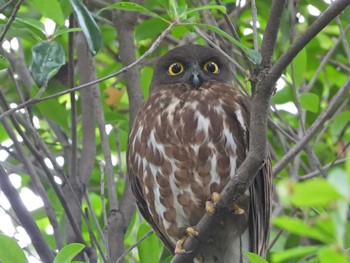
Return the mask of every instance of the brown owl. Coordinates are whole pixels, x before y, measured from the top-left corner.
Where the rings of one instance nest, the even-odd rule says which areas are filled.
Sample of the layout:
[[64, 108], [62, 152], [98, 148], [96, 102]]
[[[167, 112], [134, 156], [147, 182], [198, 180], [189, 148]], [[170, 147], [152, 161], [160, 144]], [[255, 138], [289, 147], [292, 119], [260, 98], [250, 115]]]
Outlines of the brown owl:
[[[174, 253], [175, 248], [187, 234], [185, 229], [195, 225], [204, 214], [211, 211], [205, 206], [215, 193], [219, 194], [230, 179], [236, 175], [236, 171], [246, 157], [249, 145], [249, 98], [240, 93], [231, 83], [233, 77], [227, 59], [214, 49], [197, 45], [185, 45], [173, 49], [160, 58], [155, 68], [148, 99], [139, 110], [129, 137], [127, 158], [129, 174], [139, 210], [170, 251]], [[269, 235], [269, 222], [271, 210], [271, 174], [270, 163], [267, 163], [257, 176], [252, 185], [236, 204], [224, 211], [217, 211], [213, 215], [219, 219], [208, 240], [201, 240], [202, 248], [198, 256], [202, 262], [249, 262], [242, 252], [249, 251], [265, 256]]]

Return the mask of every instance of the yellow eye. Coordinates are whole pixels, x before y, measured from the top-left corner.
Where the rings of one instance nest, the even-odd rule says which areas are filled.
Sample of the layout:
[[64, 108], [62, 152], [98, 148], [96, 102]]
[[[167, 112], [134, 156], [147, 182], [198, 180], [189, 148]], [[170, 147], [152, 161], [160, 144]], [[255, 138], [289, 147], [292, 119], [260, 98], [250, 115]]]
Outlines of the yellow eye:
[[171, 75], [177, 75], [183, 72], [184, 68], [184, 67], [181, 63], [177, 62], [175, 62], [170, 65], [168, 69], [168, 73]]
[[206, 62], [204, 66], [204, 70], [210, 73], [217, 74], [219, 73], [219, 69], [218, 65], [214, 62], [213, 61], [209, 61], [207, 62]]

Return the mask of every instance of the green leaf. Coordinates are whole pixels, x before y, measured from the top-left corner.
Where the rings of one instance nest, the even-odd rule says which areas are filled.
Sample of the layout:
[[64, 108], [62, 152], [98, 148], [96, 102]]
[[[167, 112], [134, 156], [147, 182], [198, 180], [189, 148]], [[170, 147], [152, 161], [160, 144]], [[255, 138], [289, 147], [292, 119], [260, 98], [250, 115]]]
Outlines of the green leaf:
[[145, 39], [149, 38], [153, 38], [159, 35], [159, 31], [160, 32], [166, 28], [168, 24], [162, 21], [161, 21], [157, 18], [150, 18], [150, 19], [143, 21], [143, 23], [138, 24], [135, 29], [135, 35], [136, 41], [144, 40]]
[[[18, 37], [22, 39], [28, 39], [35, 42], [40, 42], [46, 39], [46, 35], [40, 30], [36, 28], [33, 29], [32, 26], [25, 24], [17, 18], [12, 24], [6, 34], [6, 38], [9, 39], [16, 37]], [[9, 20], [5, 19], [4, 20], [0, 19], [0, 31], [2, 31], [5, 25], [7, 21]]]
[[[60, 104], [57, 100], [46, 100], [48, 101], [43, 101], [35, 106], [39, 109], [41, 114], [46, 117], [49, 118], [54, 121], [64, 130], [69, 130], [68, 119], [65, 113], [64, 112], [66, 111], [65, 106], [64, 104]], [[57, 114], [58, 112], [63, 113], [61, 114]]]
[[319, 206], [326, 205], [340, 198], [341, 196], [339, 192], [326, 180], [321, 178], [310, 180], [304, 182], [296, 183], [295, 186], [293, 195], [291, 197], [291, 202], [296, 206]]
[[319, 105], [320, 101], [319, 96], [313, 93], [304, 93], [300, 94], [300, 101], [303, 108], [308, 111], [315, 113], [317, 113], [319, 109]]
[[286, 103], [292, 101], [293, 95], [293, 91], [291, 87], [289, 86], [285, 86], [284, 88], [280, 90], [272, 97], [272, 101], [276, 104], [281, 104]]
[[41, 86], [53, 77], [58, 71], [61, 66], [65, 64], [65, 56], [64, 51], [61, 45], [56, 42], [49, 42], [45, 41], [47, 42], [42, 42], [32, 47], [32, 62], [31, 66], [32, 74], [37, 84]]
[[28, 262], [22, 248], [18, 245], [14, 239], [3, 234], [0, 234], [0, 261], [4, 263], [24, 263]]
[[57, 30], [56, 30], [53, 35], [55, 36], [53, 37], [56, 37], [60, 35], [65, 34], [72, 32], [78, 32], [83, 30], [80, 28], [61, 28]]
[[254, 64], [259, 64], [261, 61], [261, 54], [258, 52], [252, 49], [246, 47], [241, 43], [228, 34], [224, 31], [217, 27], [209, 24], [193, 23], [186, 23], [186, 25], [191, 26], [195, 26], [203, 28], [208, 29], [224, 37], [230, 41], [238, 47], [242, 49], [243, 51]]
[[69, 0], [72, 7], [73, 7], [74, 13], [78, 22], [80, 27], [81, 27], [84, 34], [90, 50], [94, 56], [97, 52], [98, 52], [101, 47], [102, 43], [102, 36], [99, 27], [87, 8], [86, 7], [80, 0]]
[[22, 25], [22, 27], [17, 29], [20, 30], [24, 30], [24, 28], [25, 28], [29, 29], [34, 36], [41, 41], [47, 40], [45, 39], [48, 37], [46, 37], [44, 24], [39, 21], [35, 19], [27, 18], [16, 18], [16, 20], [15, 20], [18, 25]]
[[318, 252], [317, 255], [320, 261], [320, 263], [327, 263], [331, 262], [342, 263], [348, 263], [350, 260], [341, 250], [333, 246], [322, 247]]
[[301, 84], [304, 78], [306, 72], [307, 58], [307, 54], [306, 49], [302, 49], [294, 59], [293, 61], [294, 73], [294, 83], [296, 87], [299, 87]]
[[[301, 220], [296, 218], [282, 217], [278, 217], [272, 222], [278, 227], [284, 229], [292, 233], [296, 234], [300, 236], [304, 236], [319, 240], [324, 242], [327, 243], [334, 241], [332, 235], [324, 231], [324, 229], [320, 227], [311, 227]], [[319, 225], [325, 225], [329, 226], [329, 221], [322, 223], [318, 222]], [[330, 231], [332, 230], [332, 227], [329, 227]]]
[[332, 136], [337, 137], [343, 132], [343, 130], [350, 120], [350, 111], [343, 111], [345, 112], [340, 112], [338, 115], [334, 116], [333, 120], [332, 120], [330, 129]]
[[112, 4], [108, 6], [101, 9], [98, 13], [102, 12], [103, 11], [113, 9], [117, 9], [125, 11], [132, 11], [144, 13], [149, 15], [152, 17], [160, 19], [166, 22], [166, 23], [170, 23], [170, 22], [157, 14], [153, 12], [142, 6], [135, 3], [127, 2], [117, 2], [119, 3]]
[[[140, 261], [142, 263], [155, 262], [159, 262], [160, 256], [162, 251], [161, 247], [160, 242], [155, 234], [153, 233], [142, 242], [138, 245], [138, 249]], [[150, 226], [146, 224], [141, 224], [138, 230], [137, 237], [137, 239], [141, 239], [145, 234], [151, 230]]]
[[36, 9], [42, 13], [42, 15], [53, 20], [53, 21], [59, 25], [64, 25], [65, 19], [63, 12], [59, 3], [57, 0], [33, 0], [33, 3]]
[[54, 260], [54, 263], [70, 263], [74, 257], [84, 249], [85, 245], [77, 243], [70, 243], [72, 244], [65, 245], [59, 252], [56, 256]]
[[244, 252], [244, 253], [249, 259], [250, 263], [268, 263], [268, 261], [267, 261], [263, 258], [256, 254], [251, 252]]
[[272, 262], [277, 263], [279, 262], [283, 262], [289, 259], [293, 259], [292, 263], [293, 262], [300, 262], [297, 260], [305, 256], [314, 254], [319, 248], [318, 246], [300, 246], [298, 247], [286, 250], [279, 252], [273, 253], [271, 259], [272, 257]]
[[0, 55], [0, 70], [2, 70], [8, 68], [10, 65], [9, 61], [4, 57], [5, 56]]
[[226, 8], [224, 6], [218, 5], [203, 5], [205, 6], [195, 7], [197, 8], [192, 8], [188, 9], [185, 13], [187, 15], [204, 10], [217, 10], [223, 13], [226, 13]]
[[173, 0], [169, 0], [169, 8], [168, 13], [170, 18], [173, 19], [173, 20], [178, 18], [179, 17], [178, 12], [178, 8], [177, 1]]
[[346, 228], [347, 218], [349, 207], [346, 197], [350, 195], [350, 182], [348, 182], [348, 176], [344, 170], [340, 168], [335, 168], [330, 171], [327, 179], [330, 183], [336, 187], [339, 192], [344, 196], [344, 199], [337, 201], [336, 206], [337, 204], [337, 209], [331, 214], [333, 218], [335, 227], [336, 227], [336, 232], [337, 240], [340, 244], [344, 241], [346, 233]]

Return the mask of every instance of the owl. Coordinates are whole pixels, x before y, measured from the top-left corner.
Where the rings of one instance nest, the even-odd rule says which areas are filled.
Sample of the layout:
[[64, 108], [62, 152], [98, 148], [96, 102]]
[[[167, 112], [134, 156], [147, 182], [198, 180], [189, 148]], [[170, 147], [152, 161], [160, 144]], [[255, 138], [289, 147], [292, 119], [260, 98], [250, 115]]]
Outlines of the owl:
[[250, 251], [265, 257], [269, 236], [269, 223], [271, 211], [271, 171], [269, 161], [264, 166], [249, 189], [232, 207], [216, 212], [208, 208], [208, 201], [213, 202], [213, 196], [218, 196], [225, 186], [236, 174], [238, 168], [246, 157], [249, 146], [249, 124], [250, 112], [249, 99], [232, 85], [233, 76], [227, 59], [213, 48], [197, 45], [188, 44], [173, 49], [159, 59], [155, 68], [148, 99], [140, 108], [129, 136], [127, 156], [128, 171], [132, 187], [140, 212], [152, 227], [171, 253], [184, 253], [179, 246], [203, 215], [208, 212], [217, 217], [217, 223], [207, 240], [201, 240], [202, 246], [197, 258], [202, 262], [249, 262], [242, 252]]

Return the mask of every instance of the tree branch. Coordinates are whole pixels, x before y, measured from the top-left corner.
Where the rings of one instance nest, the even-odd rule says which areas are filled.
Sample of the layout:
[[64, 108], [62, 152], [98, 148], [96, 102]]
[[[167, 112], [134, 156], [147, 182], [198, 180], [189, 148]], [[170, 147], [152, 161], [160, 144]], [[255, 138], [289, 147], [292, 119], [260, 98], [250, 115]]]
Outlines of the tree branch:
[[33, 219], [27, 209], [24, 205], [19, 194], [10, 181], [8, 175], [0, 163], [0, 185], [1, 189], [4, 193], [11, 205], [18, 219], [25, 229], [31, 239], [33, 245], [38, 254], [43, 262], [53, 262], [54, 258], [53, 252], [47, 243]]
[[[115, 262], [123, 254], [124, 248], [124, 234], [135, 210], [135, 202], [129, 181], [127, 177], [125, 184], [123, 195], [119, 207], [118, 211], [111, 211], [108, 218], [108, 233], [109, 251], [111, 262]], [[121, 60], [124, 66], [127, 66], [136, 61], [134, 31], [135, 26], [138, 14], [134, 12], [133, 13], [118, 10], [113, 12], [113, 21], [117, 29], [119, 46], [119, 52]], [[129, 100], [129, 117], [130, 115], [129, 128], [131, 129], [132, 126], [137, 113], [143, 102], [143, 95], [141, 89], [140, 74], [139, 69], [134, 67], [126, 71], [125, 76], [126, 87]], [[139, 4], [143, 1], [134, 1]], [[123, 257], [120, 261], [123, 262]]]

